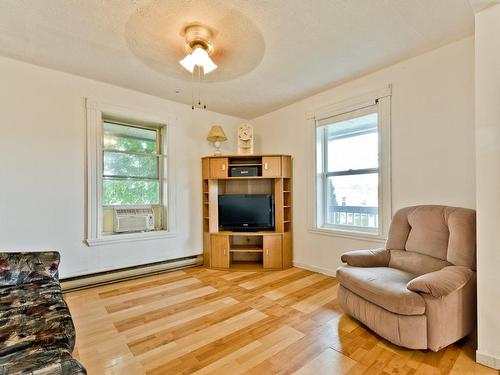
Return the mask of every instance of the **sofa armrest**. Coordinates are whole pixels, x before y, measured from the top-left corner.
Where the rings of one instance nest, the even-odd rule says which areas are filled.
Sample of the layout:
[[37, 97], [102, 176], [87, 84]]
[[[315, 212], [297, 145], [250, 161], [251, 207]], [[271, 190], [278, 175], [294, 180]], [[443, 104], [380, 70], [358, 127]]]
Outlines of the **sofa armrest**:
[[448, 295], [464, 286], [473, 276], [474, 272], [469, 268], [461, 266], [447, 266], [438, 271], [428, 273], [417, 277], [409, 282], [408, 282], [407, 287], [409, 290], [426, 294], [429, 294], [435, 297], [442, 297]]
[[351, 266], [360, 267], [383, 267], [389, 264], [390, 257], [390, 253], [388, 250], [381, 248], [378, 249], [362, 250], [349, 251], [341, 255], [342, 262], [346, 263]]
[[42, 280], [49, 280], [58, 281], [58, 270], [60, 259], [60, 253], [53, 251], [48, 252], [16, 252], [0, 253], [0, 286], [19, 285]]

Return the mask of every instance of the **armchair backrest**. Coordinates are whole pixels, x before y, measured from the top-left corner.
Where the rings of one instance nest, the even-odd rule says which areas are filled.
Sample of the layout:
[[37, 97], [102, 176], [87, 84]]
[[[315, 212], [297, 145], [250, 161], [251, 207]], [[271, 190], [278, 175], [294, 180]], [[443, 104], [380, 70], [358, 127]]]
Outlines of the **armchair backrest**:
[[443, 268], [437, 264], [442, 264], [443, 267], [449, 264], [468, 267], [475, 270], [476, 266], [476, 215], [475, 210], [462, 208], [432, 205], [421, 205], [400, 209], [394, 216], [389, 231], [386, 249], [393, 251], [400, 255], [420, 254], [424, 257], [414, 256], [422, 263], [433, 263], [433, 267]]

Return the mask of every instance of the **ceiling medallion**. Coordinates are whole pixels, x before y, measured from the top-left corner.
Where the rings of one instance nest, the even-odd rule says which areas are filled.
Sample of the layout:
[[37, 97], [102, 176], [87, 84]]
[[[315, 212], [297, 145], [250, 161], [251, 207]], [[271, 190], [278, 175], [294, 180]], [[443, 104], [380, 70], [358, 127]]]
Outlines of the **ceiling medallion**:
[[194, 98], [195, 94], [195, 87], [197, 84], [198, 94], [197, 106], [206, 110], [206, 104], [202, 104], [201, 95], [201, 88], [205, 75], [217, 69], [217, 65], [211, 60], [210, 55], [213, 51], [213, 47], [212, 42], [214, 34], [208, 27], [197, 24], [192, 24], [184, 28], [182, 35], [185, 37], [187, 55], [178, 63], [192, 74], [192, 109], [195, 110], [195, 102]]

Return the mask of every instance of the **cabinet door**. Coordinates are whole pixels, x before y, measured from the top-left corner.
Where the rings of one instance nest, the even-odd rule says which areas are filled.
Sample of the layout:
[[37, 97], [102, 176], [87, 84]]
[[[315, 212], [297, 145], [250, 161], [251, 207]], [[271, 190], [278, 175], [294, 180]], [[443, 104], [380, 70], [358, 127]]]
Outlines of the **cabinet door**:
[[264, 235], [263, 242], [263, 264], [264, 268], [271, 269], [282, 269], [282, 240], [281, 235]]
[[229, 268], [229, 237], [224, 235], [211, 235], [211, 267], [218, 268]]
[[262, 176], [265, 177], [281, 177], [281, 157], [279, 156], [273, 156], [271, 157], [262, 157]]
[[228, 176], [228, 159], [226, 158], [211, 158], [210, 161], [210, 179], [227, 178]]

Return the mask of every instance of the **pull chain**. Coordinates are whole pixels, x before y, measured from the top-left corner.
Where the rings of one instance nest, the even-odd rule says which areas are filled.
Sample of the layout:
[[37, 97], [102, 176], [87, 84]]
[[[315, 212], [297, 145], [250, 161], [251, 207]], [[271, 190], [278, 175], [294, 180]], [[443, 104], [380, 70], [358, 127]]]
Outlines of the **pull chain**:
[[194, 110], [194, 78], [195, 70], [194, 68], [192, 72], [191, 83], [191, 88], [192, 88], [191, 92], [191, 96], [192, 110]]
[[[196, 106], [194, 98], [195, 94], [195, 75], [197, 75], [198, 93], [197, 107], [202, 108], [201, 93], [202, 85], [205, 76], [204, 71], [202, 66], [195, 65], [192, 72], [191, 82], [192, 84], [191, 100], [192, 106], [192, 110], [194, 110]], [[207, 109], [206, 104], [203, 104], [203, 109]]]

